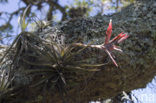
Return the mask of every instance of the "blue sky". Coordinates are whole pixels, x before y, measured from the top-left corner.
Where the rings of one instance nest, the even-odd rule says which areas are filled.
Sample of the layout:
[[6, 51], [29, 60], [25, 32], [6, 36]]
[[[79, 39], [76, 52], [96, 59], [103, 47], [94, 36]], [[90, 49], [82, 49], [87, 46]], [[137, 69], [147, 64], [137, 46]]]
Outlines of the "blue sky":
[[[154, 79], [153, 80], [151, 83], [147, 84], [147, 87], [142, 89], [133, 90], [132, 93], [140, 100], [138, 101], [142, 101], [139, 103], [156, 103], [156, 88], [154, 88], [156, 85], [156, 83]], [[18, 6], [22, 7], [25, 6], [22, 2], [19, 4], [18, 5], [19, 1], [20, 0], [7, 0], [10, 2], [8, 3], [0, 4], [0, 12], [5, 11], [9, 13], [10, 13], [18, 9]], [[12, 23], [14, 27], [14, 32], [15, 33], [11, 34], [16, 36], [20, 31], [20, 29], [18, 27], [18, 22], [17, 24], [18, 18], [19, 17], [13, 17], [15, 18], [11, 21], [11, 25]], [[40, 19], [44, 19], [44, 14], [45, 16], [48, 9], [48, 6], [46, 6], [46, 3], [44, 8], [40, 13], [39, 11], [35, 11], [36, 9], [34, 6], [33, 10], [37, 13], [37, 17], [42, 18]], [[60, 0], [61, 2], [59, 3], [63, 6], [67, 5], [71, 5], [73, 4], [73, 0]], [[94, 16], [96, 14], [97, 10], [98, 9], [94, 8], [90, 15], [90, 16]], [[60, 15], [59, 11], [57, 11], [58, 13], [56, 15], [56, 21], [61, 19], [61, 13]], [[115, 12], [114, 11], [110, 11], [110, 10], [104, 13], [107, 14], [111, 12]], [[0, 20], [0, 25], [1, 25], [5, 22], [2, 20]], [[4, 17], [6, 18], [5, 15]], [[96, 0], [98, 1], [100, 0]], [[97, 101], [96, 103], [98, 103]]]

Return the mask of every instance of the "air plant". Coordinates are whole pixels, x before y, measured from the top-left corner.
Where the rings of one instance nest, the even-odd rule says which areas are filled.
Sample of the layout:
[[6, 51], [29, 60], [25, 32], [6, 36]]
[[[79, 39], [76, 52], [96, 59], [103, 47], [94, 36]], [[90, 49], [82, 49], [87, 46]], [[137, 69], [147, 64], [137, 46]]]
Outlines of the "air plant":
[[[84, 71], [99, 71], [99, 69], [95, 68], [103, 65], [105, 64], [90, 64], [86, 62], [89, 58], [88, 58], [84, 60], [76, 60], [75, 57], [76, 56], [80, 54], [86, 47], [83, 48], [77, 51], [75, 51], [73, 50], [77, 48], [71, 45], [65, 46], [54, 43], [50, 45], [46, 44], [44, 44], [44, 47], [42, 49], [36, 46], [29, 44], [34, 51], [35, 51], [37, 55], [40, 55], [40, 61], [36, 62], [30, 62], [27, 60], [23, 58], [23, 62], [24, 62], [30, 65], [39, 66], [44, 66], [48, 68], [44, 68], [27, 70], [26, 71], [28, 74], [39, 73], [39, 74], [46, 73], [47, 71], [48, 75], [46, 76], [44, 76], [44, 78], [42, 82], [38, 82], [41, 83], [42, 83], [48, 80], [48, 79], [53, 77], [56, 78], [53, 81], [57, 82], [59, 79], [60, 78], [65, 85], [66, 83], [64, 76], [62, 74], [64, 73], [62, 72], [75, 71], [79, 72]], [[46, 61], [44, 60], [42, 60], [42, 58], [45, 59], [46, 57]], [[90, 68], [86, 69], [88, 68], [86, 67], [92, 67]], [[52, 73], [49, 75], [50, 71]], [[53, 75], [57, 76], [58, 77], [54, 77], [55, 76]], [[38, 63], [41, 62], [43, 63]]]
[[76, 45], [86, 47], [96, 48], [100, 49], [104, 49], [104, 50], [109, 56], [115, 65], [116, 66], [118, 67], [118, 65], [114, 59], [113, 57], [114, 57], [113, 53], [111, 52], [114, 50], [121, 52], [124, 52], [119, 48], [121, 47], [115, 45], [120, 43], [129, 37], [127, 34], [121, 33], [117, 36], [115, 37], [111, 40], [110, 40], [112, 32], [112, 20], [110, 20], [110, 22], [106, 32], [106, 35], [104, 43], [100, 45], [87, 45], [79, 43], [76, 43]]
[[[77, 50], [77, 47], [73, 46], [72, 44], [70, 45], [61, 45], [54, 42], [48, 44], [46, 41], [41, 41], [43, 40], [38, 39], [38, 42], [42, 43], [40, 46], [40, 47], [31, 43], [30, 41], [28, 44], [29, 48], [34, 52], [33, 55], [28, 53], [26, 55], [32, 58], [37, 59], [34, 61], [30, 61], [30, 59], [28, 58], [22, 58], [21, 60], [28, 65], [30, 65], [34, 68], [26, 69], [24, 71], [25, 73], [31, 76], [31, 75], [38, 78], [38, 79], [33, 81], [30, 87], [42, 87], [45, 85], [50, 85], [49, 89], [47, 90], [56, 88], [62, 96], [63, 98], [63, 95], [66, 95], [66, 85], [72, 87], [77, 84], [77, 79], [81, 80], [84, 78], [83, 75], [88, 72], [93, 72], [101, 70], [96, 67], [98, 67], [103, 65], [105, 64], [90, 64], [86, 62], [89, 58], [81, 60], [77, 60], [75, 57], [81, 53], [86, 47], [80, 48], [82, 49]], [[79, 77], [78, 79], [76, 75], [81, 75], [80, 79]], [[33, 36], [33, 35], [34, 34], [30, 35]], [[69, 79], [70, 77], [70, 81]]]
[[105, 51], [109, 56], [115, 65], [118, 67], [118, 65], [114, 59], [113, 56], [112, 51], [114, 50], [122, 52], [122, 51], [119, 46], [114, 45], [117, 44], [121, 43], [121, 42], [129, 37], [127, 34], [121, 33], [117, 36], [115, 37], [111, 40], [110, 40], [112, 32], [112, 21], [111, 19], [108, 27], [106, 33], [105, 43], [101, 45], [103, 46], [100, 47], [104, 48]]

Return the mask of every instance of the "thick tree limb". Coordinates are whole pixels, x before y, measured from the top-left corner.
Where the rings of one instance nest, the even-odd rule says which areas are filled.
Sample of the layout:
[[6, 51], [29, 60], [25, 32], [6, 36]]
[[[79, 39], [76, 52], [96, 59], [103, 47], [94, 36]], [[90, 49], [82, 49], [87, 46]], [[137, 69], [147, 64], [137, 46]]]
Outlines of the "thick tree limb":
[[[147, 83], [148, 83], [152, 80], [156, 73], [156, 53], [155, 55], [156, 50], [156, 46], [154, 45], [156, 42], [156, 11], [156, 6], [155, 2], [151, 0], [152, 1], [139, 1], [123, 9], [122, 11], [110, 16], [99, 16], [88, 18], [84, 18], [72, 19], [56, 26], [47, 28], [42, 32], [38, 33], [38, 36], [43, 37], [47, 42], [53, 40], [58, 43], [63, 44], [69, 44], [75, 42], [86, 44], [92, 41], [96, 41], [95, 44], [100, 44], [104, 42], [105, 32], [107, 28], [109, 20], [112, 18], [113, 22], [113, 34], [117, 34], [121, 32], [127, 32], [130, 36], [121, 46], [124, 53], [120, 54], [116, 53], [116, 60], [119, 66], [117, 69], [111, 62], [99, 68], [102, 70], [95, 72], [91, 72], [86, 74], [82, 77], [76, 74], [70, 74], [78, 77], [77, 85], [72, 87], [68, 86], [68, 78], [67, 81], [67, 94], [60, 94], [67, 99], [68, 103], [86, 103], [92, 100], [96, 100], [109, 98], [115, 96], [123, 91], [127, 91], [128, 92], [132, 90], [145, 87]], [[48, 101], [45, 103], [61, 103], [60, 95], [56, 91], [56, 90], [46, 92]], [[97, 58], [100, 63], [104, 61], [106, 54], [103, 52], [97, 52]], [[30, 94], [33, 94], [38, 89], [29, 87]], [[90, 55], [91, 52], [95, 52], [93, 50], [89, 50], [85, 55]], [[104, 58], [98, 58], [102, 56]]]
[[[105, 33], [108, 23], [109, 19], [112, 18], [113, 22], [113, 33], [117, 34], [121, 32], [127, 32], [130, 36], [128, 40], [122, 45], [124, 52], [123, 54], [116, 54], [117, 59], [120, 66], [121, 67], [117, 68], [113, 65], [108, 65], [102, 68], [101, 72], [95, 72], [91, 78], [87, 79], [87, 83], [85, 80], [77, 87], [73, 88], [69, 91], [68, 96], [70, 97], [69, 102], [78, 103], [87, 102], [92, 100], [96, 100], [104, 98], [109, 98], [114, 96], [123, 91], [130, 91], [139, 88], [143, 88], [148, 83], [152, 80], [156, 73], [156, 53], [155, 55], [156, 50], [156, 46], [154, 45], [156, 42], [156, 8], [155, 10], [156, 4], [152, 1], [138, 1], [119, 12], [111, 16], [99, 16], [91, 18], [85, 18], [73, 19], [68, 21], [57, 27], [61, 31], [57, 32], [55, 27], [53, 28], [51, 34], [55, 34], [59, 35], [64, 34], [65, 38], [65, 43], [69, 43], [75, 41], [79, 38], [79, 42], [86, 43], [92, 40], [99, 40], [97, 43], [103, 42]], [[53, 100], [60, 101], [55, 94]], [[48, 39], [52, 36], [44, 36]]]

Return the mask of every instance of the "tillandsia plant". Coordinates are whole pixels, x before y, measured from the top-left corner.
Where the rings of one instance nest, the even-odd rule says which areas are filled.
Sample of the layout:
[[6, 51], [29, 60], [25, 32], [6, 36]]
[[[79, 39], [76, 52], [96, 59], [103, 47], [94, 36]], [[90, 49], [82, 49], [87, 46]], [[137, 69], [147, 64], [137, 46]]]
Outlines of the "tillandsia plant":
[[102, 46], [102, 49], [103, 47], [105, 51], [109, 56], [115, 65], [118, 67], [118, 65], [114, 59], [113, 56], [112, 51], [114, 50], [122, 52], [122, 51], [119, 46], [114, 45], [117, 44], [121, 43], [121, 42], [129, 37], [127, 34], [121, 33], [117, 36], [115, 37], [111, 40], [110, 40], [112, 32], [112, 20], [110, 20], [110, 22], [106, 32], [106, 35], [105, 42]]
[[121, 33], [115, 37], [111, 40], [110, 40], [112, 32], [112, 20], [110, 20], [110, 22], [106, 32], [106, 35], [104, 43], [100, 45], [89, 45], [81, 44], [77, 43], [77, 45], [84, 46], [88, 46], [94, 48], [104, 49], [104, 50], [109, 56], [115, 65], [116, 66], [118, 67], [118, 65], [114, 59], [114, 56], [112, 52], [114, 50], [118, 51], [123, 52], [120, 48], [121, 47], [115, 45], [120, 43], [129, 37], [127, 34], [123, 33]]

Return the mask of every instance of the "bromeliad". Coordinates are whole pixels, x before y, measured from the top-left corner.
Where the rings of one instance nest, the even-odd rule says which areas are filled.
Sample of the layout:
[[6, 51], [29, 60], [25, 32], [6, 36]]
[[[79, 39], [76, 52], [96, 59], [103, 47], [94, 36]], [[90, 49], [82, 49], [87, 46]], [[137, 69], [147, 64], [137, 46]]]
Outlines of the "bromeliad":
[[121, 48], [115, 45], [116, 44], [122, 43], [121, 42], [129, 37], [127, 34], [121, 33], [117, 36], [115, 37], [111, 40], [110, 40], [112, 32], [112, 21], [111, 19], [108, 27], [106, 33], [105, 43], [101, 45], [101, 46], [109, 56], [115, 65], [118, 67], [118, 65], [114, 59], [113, 56], [112, 51], [115, 50], [122, 52], [122, 50], [120, 49]]
[[98, 45], [87, 45], [79, 43], [77, 43], [74, 45], [86, 47], [90, 47], [95, 48], [104, 49], [104, 50], [109, 56], [115, 65], [116, 66], [118, 67], [118, 65], [114, 59], [113, 57], [114, 57], [113, 53], [111, 52], [114, 50], [122, 52], [122, 51], [119, 46], [114, 45], [117, 44], [121, 43], [121, 42], [129, 37], [127, 34], [121, 33], [115, 37], [111, 40], [110, 40], [112, 32], [112, 20], [110, 20], [110, 22], [106, 32], [106, 36], [105, 39], [104, 44]]

